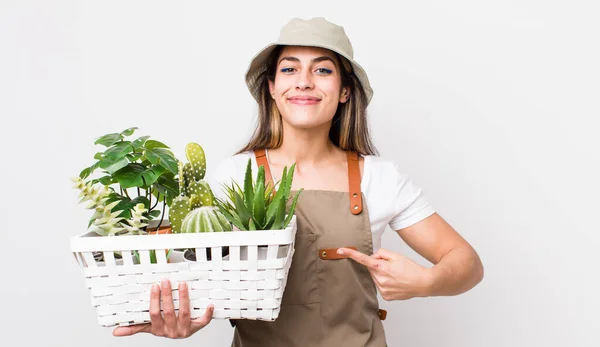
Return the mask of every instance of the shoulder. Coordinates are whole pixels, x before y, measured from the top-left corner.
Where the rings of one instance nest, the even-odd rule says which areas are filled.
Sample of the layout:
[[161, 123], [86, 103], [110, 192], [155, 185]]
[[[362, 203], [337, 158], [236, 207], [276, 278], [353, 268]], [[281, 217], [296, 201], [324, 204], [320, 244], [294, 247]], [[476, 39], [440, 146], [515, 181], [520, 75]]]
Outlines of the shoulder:
[[402, 172], [398, 163], [391, 158], [373, 155], [363, 156], [364, 160], [364, 177], [367, 182], [383, 184], [396, 183], [400, 180], [407, 180], [408, 178], [406, 174]]

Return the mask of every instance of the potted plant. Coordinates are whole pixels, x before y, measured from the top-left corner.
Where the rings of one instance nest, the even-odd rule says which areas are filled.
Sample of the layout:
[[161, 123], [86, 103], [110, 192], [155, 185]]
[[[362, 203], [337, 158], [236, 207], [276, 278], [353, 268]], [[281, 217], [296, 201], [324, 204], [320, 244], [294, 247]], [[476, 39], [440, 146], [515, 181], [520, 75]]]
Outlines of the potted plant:
[[[185, 151], [188, 162], [184, 164], [179, 161], [178, 168], [179, 194], [172, 202], [169, 209], [169, 219], [174, 233], [192, 233], [209, 232], [232, 231], [232, 225], [213, 204], [214, 196], [209, 184], [204, 179], [206, 171], [206, 157], [203, 148], [197, 143], [191, 142], [186, 145]], [[177, 256], [195, 262], [195, 249], [176, 249]], [[210, 249], [206, 249], [207, 259], [211, 259]], [[228, 255], [225, 246], [222, 251], [222, 256]]]
[[265, 185], [265, 170], [262, 165], [258, 167], [258, 173], [254, 184], [251, 163], [251, 159], [249, 159], [246, 167], [243, 190], [235, 180], [229, 185], [222, 185], [227, 197], [226, 199], [215, 198], [216, 204], [225, 217], [236, 227], [241, 231], [256, 230], [277, 230], [286, 228], [290, 222], [294, 213], [299, 196], [303, 188], [298, 190], [288, 211], [287, 204], [291, 199], [291, 188], [295, 164], [288, 169], [286, 165], [283, 170], [282, 180], [273, 185]]
[[[136, 126], [117, 133], [110, 133], [96, 139], [94, 144], [105, 146], [104, 150], [95, 154], [95, 162], [81, 171], [78, 177], [72, 178], [75, 188], [80, 190], [80, 203], [87, 202], [86, 208], [95, 210], [88, 224], [88, 229], [101, 236], [139, 235], [171, 232], [171, 227], [164, 217], [166, 209], [179, 193], [176, 178], [178, 161], [166, 145], [147, 136], [141, 136], [134, 140], [129, 138], [135, 133]], [[102, 253], [97, 253], [97, 260], [102, 261]], [[91, 178], [99, 172], [99, 177]]]
[[[240, 231], [271, 230], [281, 230], [287, 228], [294, 215], [298, 198], [303, 189], [299, 189], [292, 200], [291, 189], [295, 163], [289, 168], [284, 167], [282, 178], [278, 183], [265, 185], [265, 167], [259, 165], [255, 183], [253, 177], [251, 159], [249, 159], [246, 167], [243, 188], [236, 181], [232, 181], [230, 185], [221, 185], [226, 195], [226, 199], [215, 198], [215, 202], [222, 214]], [[259, 246], [259, 256], [266, 256], [266, 245]], [[291, 206], [287, 206], [291, 200]]]

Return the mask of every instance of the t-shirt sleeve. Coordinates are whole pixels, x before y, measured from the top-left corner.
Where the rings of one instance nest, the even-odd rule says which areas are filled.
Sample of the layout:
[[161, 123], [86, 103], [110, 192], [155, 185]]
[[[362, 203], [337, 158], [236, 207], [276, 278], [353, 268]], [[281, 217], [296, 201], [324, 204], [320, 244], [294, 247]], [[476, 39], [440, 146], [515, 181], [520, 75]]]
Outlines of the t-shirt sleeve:
[[417, 186], [410, 177], [400, 172], [397, 166], [393, 165], [391, 177], [393, 177], [394, 200], [394, 216], [388, 224], [394, 230], [399, 230], [412, 225], [430, 216], [435, 212], [434, 208], [430, 205], [425, 196], [421, 187]]

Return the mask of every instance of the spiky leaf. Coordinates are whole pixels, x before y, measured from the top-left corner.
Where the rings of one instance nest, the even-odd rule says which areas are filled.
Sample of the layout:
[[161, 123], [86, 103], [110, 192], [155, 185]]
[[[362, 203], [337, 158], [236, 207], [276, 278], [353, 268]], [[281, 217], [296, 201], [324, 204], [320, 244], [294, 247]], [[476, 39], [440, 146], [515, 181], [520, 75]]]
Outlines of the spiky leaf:
[[251, 159], [248, 159], [247, 165], [245, 173], [243, 194], [244, 192], [244, 201], [246, 205], [247, 209], [251, 211], [254, 208], [252, 208], [254, 197], [254, 191], [252, 179], [252, 174]]

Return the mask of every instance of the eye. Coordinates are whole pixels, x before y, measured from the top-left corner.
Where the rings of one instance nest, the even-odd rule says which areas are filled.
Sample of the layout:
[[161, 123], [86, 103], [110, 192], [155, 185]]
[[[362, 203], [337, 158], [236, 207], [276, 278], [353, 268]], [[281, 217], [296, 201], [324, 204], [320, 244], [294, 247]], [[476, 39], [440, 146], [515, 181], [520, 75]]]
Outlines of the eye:
[[288, 73], [293, 72], [294, 68], [288, 67], [284, 68], [283, 67], [280, 71], [283, 73]]
[[316, 72], [320, 74], [323, 74], [328, 75], [332, 73], [332, 70], [324, 68], [319, 68], [315, 70], [317, 71]]

